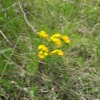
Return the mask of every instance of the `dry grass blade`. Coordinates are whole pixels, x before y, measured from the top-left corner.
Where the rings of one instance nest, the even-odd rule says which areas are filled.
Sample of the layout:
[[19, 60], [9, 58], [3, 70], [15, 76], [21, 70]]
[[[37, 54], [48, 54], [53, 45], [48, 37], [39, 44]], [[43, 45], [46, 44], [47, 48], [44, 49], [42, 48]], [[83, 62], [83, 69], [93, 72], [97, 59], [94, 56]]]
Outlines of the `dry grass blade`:
[[0, 33], [9, 44], [10, 42], [3, 32], [0, 30]]
[[36, 30], [31, 24], [28, 20], [26, 15], [19, 1], [18, 2], [19, 6], [24, 17], [24, 19], [29, 27], [33, 30], [34, 33], [36, 33]]

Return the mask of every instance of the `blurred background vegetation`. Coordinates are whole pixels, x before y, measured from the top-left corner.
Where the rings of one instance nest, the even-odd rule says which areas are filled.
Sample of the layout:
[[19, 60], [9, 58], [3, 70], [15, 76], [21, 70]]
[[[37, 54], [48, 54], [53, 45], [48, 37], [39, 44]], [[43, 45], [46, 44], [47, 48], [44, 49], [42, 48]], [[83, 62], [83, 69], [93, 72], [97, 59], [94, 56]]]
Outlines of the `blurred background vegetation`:
[[[100, 27], [100, 0], [0, 0], [0, 100], [100, 100]], [[41, 42], [42, 40], [37, 37], [36, 33], [41, 30], [45, 31], [51, 35], [57, 32], [69, 36], [72, 42], [70, 46], [64, 49], [65, 54], [64, 59], [59, 58], [59, 57], [48, 59], [41, 61], [37, 56], [37, 48], [38, 44], [37, 40]]]

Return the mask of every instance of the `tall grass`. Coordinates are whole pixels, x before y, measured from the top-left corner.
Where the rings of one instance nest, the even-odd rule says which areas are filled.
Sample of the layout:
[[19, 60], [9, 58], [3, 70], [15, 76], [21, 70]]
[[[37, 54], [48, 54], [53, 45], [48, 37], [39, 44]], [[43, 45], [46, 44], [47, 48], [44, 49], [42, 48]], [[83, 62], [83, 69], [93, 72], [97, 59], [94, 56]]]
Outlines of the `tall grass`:
[[[100, 100], [100, 77], [99, 79], [100, 72], [100, 35], [99, 37], [100, 31], [99, 26], [100, 20], [99, 16], [100, 12], [99, 1], [90, 0], [86, 1], [78, 0], [33, 0], [35, 1], [27, 0], [1, 0], [0, 3], [0, 98], [1, 100], [5, 99], [9, 100]], [[37, 35], [37, 31], [38, 32], [42, 30], [46, 31], [51, 37], [54, 33], [59, 33], [62, 35], [68, 35], [71, 40], [71, 45], [65, 45], [61, 48], [64, 52], [64, 57], [55, 56], [53, 57], [48, 57], [44, 59], [40, 59], [38, 56], [38, 45], [42, 44], [49, 45], [51, 50], [55, 47], [52, 43], [48, 42]]]

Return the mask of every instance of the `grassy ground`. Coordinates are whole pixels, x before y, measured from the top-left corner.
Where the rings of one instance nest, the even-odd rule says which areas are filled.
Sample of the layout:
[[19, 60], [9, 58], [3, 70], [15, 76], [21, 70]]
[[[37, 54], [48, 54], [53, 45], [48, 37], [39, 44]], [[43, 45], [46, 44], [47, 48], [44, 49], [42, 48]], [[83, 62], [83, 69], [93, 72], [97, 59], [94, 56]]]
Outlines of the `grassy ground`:
[[[39, 0], [10, 0], [1, 0], [0, 3], [0, 100], [59, 100], [100, 100], [100, 27], [99, 29], [100, 23], [100, 1], [98, 0]], [[65, 52], [63, 57], [56, 56], [52, 57], [50, 56], [44, 59], [40, 59], [38, 56], [38, 50], [37, 48], [40, 43], [50, 46], [50, 49], [55, 48], [53, 44], [42, 38], [37, 36], [37, 32], [42, 30], [46, 31], [50, 36], [55, 33], [59, 33], [62, 35], [66, 35], [70, 37], [71, 43], [70, 45], [64, 45], [61, 49]]]

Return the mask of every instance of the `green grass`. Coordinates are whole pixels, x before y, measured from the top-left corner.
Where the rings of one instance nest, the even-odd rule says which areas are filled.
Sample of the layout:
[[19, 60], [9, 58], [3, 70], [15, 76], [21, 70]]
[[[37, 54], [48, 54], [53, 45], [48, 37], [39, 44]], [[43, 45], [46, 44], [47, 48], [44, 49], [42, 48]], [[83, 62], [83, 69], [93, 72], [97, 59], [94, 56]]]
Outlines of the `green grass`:
[[[97, 1], [91, 0], [86, 1], [78, 0], [50, 0], [52, 1], [46, 0], [19, 0], [19, 4], [17, 0], [1, 0], [0, 3], [0, 100], [6, 99], [7, 100], [65, 100], [100, 100], [100, 28], [99, 30], [100, 22], [100, 17], [99, 19], [100, 11], [100, 1], [98, 0]], [[48, 57], [45, 59], [39, 59], [37, 54], [38, 52], [37, 48], [39, 44], [43, 43], [46, 45], [50, 45], [51, 48], [53, 48], [53, 45], [44, 40], [37, 36], [37, 32], [42, 30], [46, 31], [50, 36], [55, 33], [59, 33], [63, 35], [68, 35], [71, 40], [71, 44], [66, 47], [66, 45], [62, 48], [60, 48], [64, 50], [64, 57], [62, 58], [57, 56], [53, 57]], [[27, 19], [28, 21], [30, 23], [27, 23]], [[35, 29], [32, 29], [32, 25], [33, 27]], [[21, 9], [22, 6], [22, 11]]]

